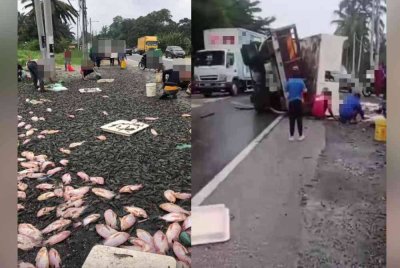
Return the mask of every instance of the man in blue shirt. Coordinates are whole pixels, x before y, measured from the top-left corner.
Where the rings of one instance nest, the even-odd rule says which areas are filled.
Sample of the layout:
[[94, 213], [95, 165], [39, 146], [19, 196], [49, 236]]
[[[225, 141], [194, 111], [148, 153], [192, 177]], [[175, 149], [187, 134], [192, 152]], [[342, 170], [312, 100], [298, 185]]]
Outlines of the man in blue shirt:
[[351, 122], [355, 122], [357, 115], [360, 115], [363, 120], [364, 118], [364, 113], [362, 109], [360, 101], [361, 97], [360, 93], [355, 93], [355, 94], [347, 96], [344, 101], [344, 103], [340, 105], [339, 112], [340, 116], [340, 120], [342, 123]]
[[299, 73], [298, 68], [293, 68], [293, 73], [292, 78], [289, 79], [286, 85], [285, 91], [287, 92], [288, 106], [289, 117], [290, 127], [290, 135], [289, 140], [292, 141], [294, 140], [295, 124], [297, 122], [299, 136], [298, 140], [300, 141], [304, 140], [302, 119], [303, 115], [303, 93], [307, 92], [307, 90], [304, 81], [300, 77]]

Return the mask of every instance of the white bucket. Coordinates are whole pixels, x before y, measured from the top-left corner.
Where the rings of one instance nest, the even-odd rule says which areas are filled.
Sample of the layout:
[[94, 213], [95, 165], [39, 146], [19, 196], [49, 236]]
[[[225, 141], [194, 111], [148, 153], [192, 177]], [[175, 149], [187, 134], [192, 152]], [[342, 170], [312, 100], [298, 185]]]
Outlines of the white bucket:
[[156, 83], [147, 83], [146, 86], [146, 96], [149, 97], [155, 97], [156, 95]]

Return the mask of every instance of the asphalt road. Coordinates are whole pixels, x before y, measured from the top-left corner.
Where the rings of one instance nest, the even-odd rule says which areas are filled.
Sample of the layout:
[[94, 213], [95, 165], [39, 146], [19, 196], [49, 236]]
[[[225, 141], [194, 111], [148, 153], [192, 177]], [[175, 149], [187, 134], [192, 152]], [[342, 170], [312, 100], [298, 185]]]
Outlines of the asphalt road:
[[[185, 65], [190, 66], [191, 64], [191, 60], [190, 58], [180, 59], [182, 58], [177, 59], [165, 58], [163, 55], [162, 60], [166, 69], [172, 69], [173, 67], [173, 65]], [[129, 61], [136, 66], [137, 66], [142, 57], [142, 56], [138, 54], [135, 54], [131, 55], [127, 55], [127, 57], [128, 61]]]
[[224, 95], [210, 98], [205, 98], [201, 95], [193, 95], [191, 103], [192, 107], [192, 194], [194, 195], [198, 192], [257, 136], [278, 116], [271, 114], [258, 114], [253, 110], [239, 110], [234, 107], [252, 107], [248, 94], [236, 97], [232, 97]]

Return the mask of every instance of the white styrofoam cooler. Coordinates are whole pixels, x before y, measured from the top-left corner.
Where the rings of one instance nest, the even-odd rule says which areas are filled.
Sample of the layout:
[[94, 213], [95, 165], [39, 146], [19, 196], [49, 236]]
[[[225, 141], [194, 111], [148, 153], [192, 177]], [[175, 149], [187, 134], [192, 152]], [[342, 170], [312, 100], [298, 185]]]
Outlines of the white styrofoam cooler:
[[192, 207], [192, 228], [191, 241], [193, 246], [197, 245], [213, 243], [224, 242], [230, 239], [230, 222], [229, 209], [222, 204], [212, 205]]

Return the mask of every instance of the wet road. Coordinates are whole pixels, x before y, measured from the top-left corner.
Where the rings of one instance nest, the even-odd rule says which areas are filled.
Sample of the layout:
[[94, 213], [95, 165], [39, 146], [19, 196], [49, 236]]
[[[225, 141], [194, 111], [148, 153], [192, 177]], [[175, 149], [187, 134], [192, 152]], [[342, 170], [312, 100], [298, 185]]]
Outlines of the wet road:
[[[192, 95], [192, 193], [194, 195], [198, 192], [257, 136], [278, 116], [271, 114], [258, 114], [253, 110], [239, 110], [234, 107], [238, 106], [245, 107], [251, 107], [250, 98], [248, 94], [236, 97], [232, 97], [224, 95], [211, 98], [205, 98], [201, 95]], [[211, 114], [215, 114], [202, 118], [200, 117]]]
[[[180, 59], [182, 58], [178, 58], [170, 59], [172, 58], [167, 58], [163, 56], [162, 59], [166, 69], [172, 69], [174, 65], [186, 65], [190, 66], [191, 62], [191, 60], [190, 58]], [[128, 62], [130, 62], [135, 66], [137, 66], [142, 57], [142, 56], [138, 54], [134, 54], [132, 55], [127, 55]]]

